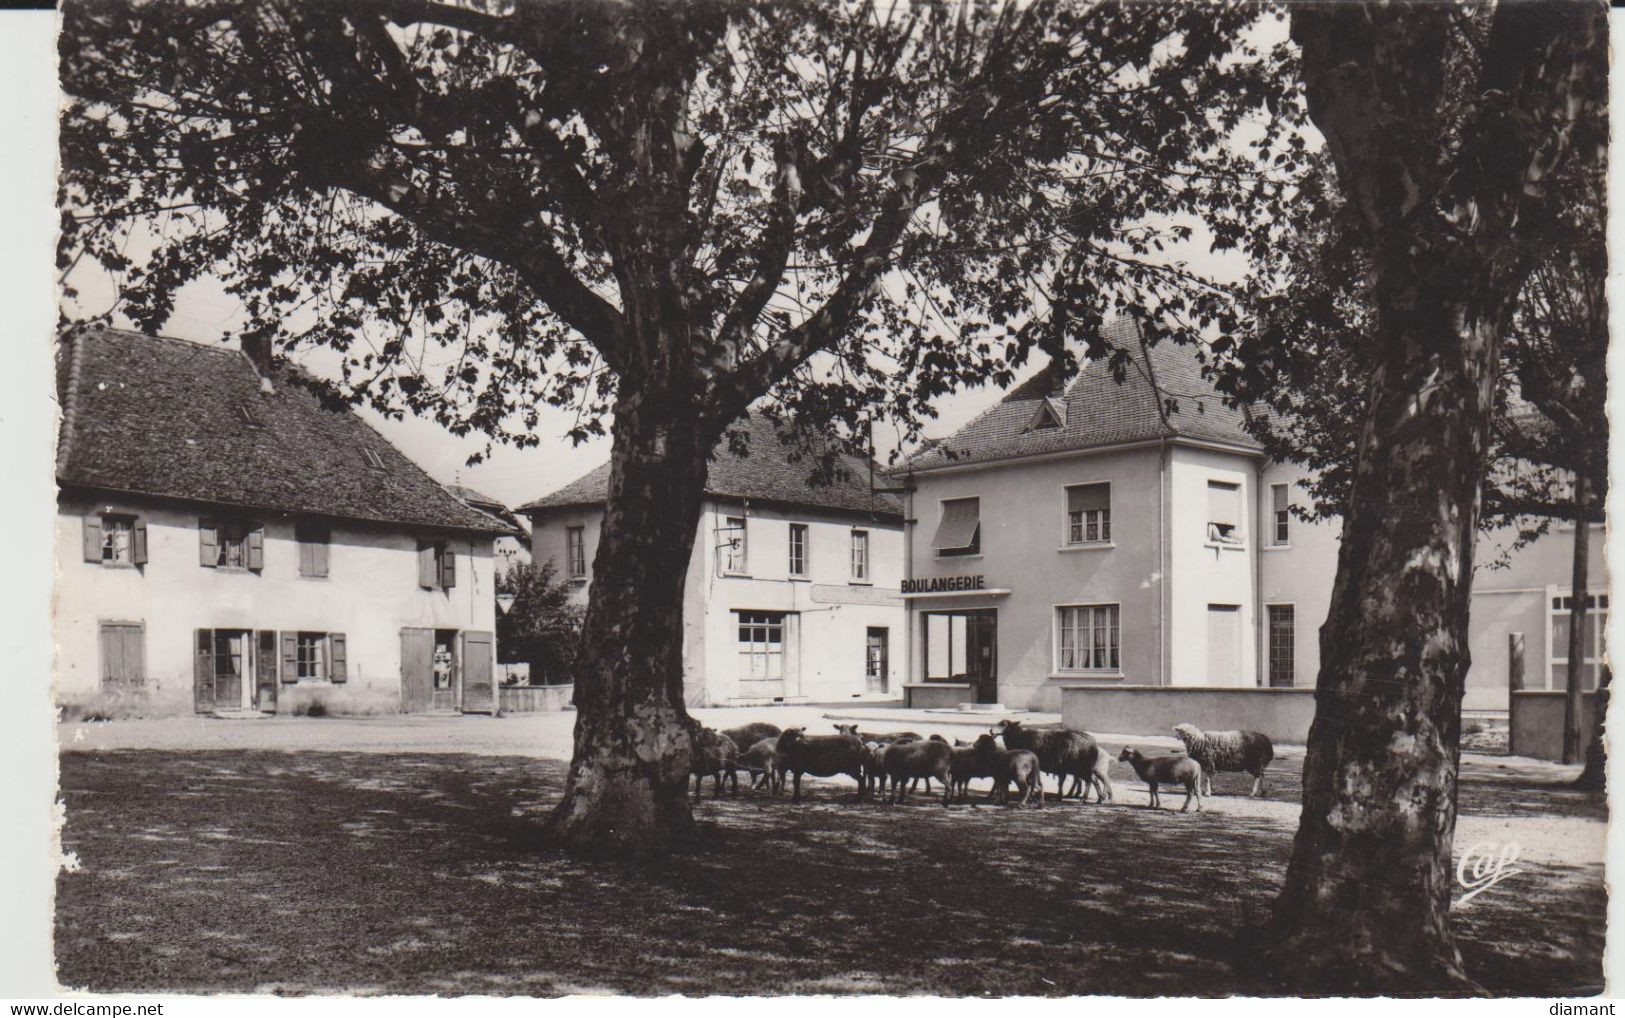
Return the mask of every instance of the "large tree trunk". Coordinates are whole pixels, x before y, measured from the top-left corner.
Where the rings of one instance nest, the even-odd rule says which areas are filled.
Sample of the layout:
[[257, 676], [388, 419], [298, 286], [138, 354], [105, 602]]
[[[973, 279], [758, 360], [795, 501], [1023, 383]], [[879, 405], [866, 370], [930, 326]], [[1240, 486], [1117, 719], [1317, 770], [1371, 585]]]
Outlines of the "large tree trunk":
[[549, 834], [557, 844], [595, 854], [640, 853], [669, 847], [691, 831], [692, 819], [685, 796], [690, 760], [690, 721], [683, 699], [683, 591], [702, 502], [710, 440], [695, 408], [648, 390], [622, 398], [615, 409], [609, 501], [593, 566], [592, 592], [576, 669], [574, 751], [563, 799], [550, 819]]
[[[1461, 701], [1469, 659], [1467, 624], [1476, 522], [1498, 354], [1498, 322], [1432, 302], [1425, 282], [1411, 291], [1411, 314], [1396, 315], [1385, 346], [1395, 352], [1374, 378], [1328, 620], [1322, 629], [1316, 717], [1310, 732], [1303, 778], [1303, 809], [1286, 884], [1275, 911], [1277, 971], [1287, 982], [1320, 992], [1471, 991], [1448, 929]], [[1447, 330], [1452, 320], [1465, 323], [1458, 333]]]
[[1576, 474], [1574, 481], [1575, 526], [1572, 563], [1570, 628], [1567, 649], [1567, 673], [1563, 737], [1563, 764], [1573, 764], [1580, 761], [1582, 698], [1585, 690], [1586, 652], [1585, 634], [1590, 524], [1586, 507], [1588, 496], [1585, 474], [1581, 472]]

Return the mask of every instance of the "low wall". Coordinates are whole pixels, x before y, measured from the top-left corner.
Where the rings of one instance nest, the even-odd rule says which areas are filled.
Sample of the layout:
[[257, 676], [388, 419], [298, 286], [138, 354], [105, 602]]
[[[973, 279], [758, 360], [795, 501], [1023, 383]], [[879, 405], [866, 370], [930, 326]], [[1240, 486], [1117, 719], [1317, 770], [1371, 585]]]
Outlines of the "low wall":
[[1096, 732], [1173, 737], [1172, 726], [1186, 722], [1206, 730], [1246, 729], [1261, 732], [1277, 743], [1304, 744], [1315, 714], [1314, 689], [1310, 688], [1125, 686], [1076, 685], [1062, 687], [1062, 718], [1067, 727]]
[[560, 711], [573, 702], [573, 684], [547, 686], [511, 686], [499, 687], [499, 706], [502, 713], [519, 713]]
[[904, 684], [905, 707], [913, 709], [948, 709], [955, 708], [960, 704], [974, 699], [972, 683], [949, 683], [933, 682], [931, 683], [912, 683]]
[[[1514, 755], [1559, 762], [1562, 757], [1563, 727], [1566, 694], [1562, 691], [1520, 690], [1511, 694], [1509, 752]], [[1581, 760], [1595, 733], [1595, 716], [1600, 704], [1605, 711], [1605, 694], [1594, 692], [1581, 695]]]

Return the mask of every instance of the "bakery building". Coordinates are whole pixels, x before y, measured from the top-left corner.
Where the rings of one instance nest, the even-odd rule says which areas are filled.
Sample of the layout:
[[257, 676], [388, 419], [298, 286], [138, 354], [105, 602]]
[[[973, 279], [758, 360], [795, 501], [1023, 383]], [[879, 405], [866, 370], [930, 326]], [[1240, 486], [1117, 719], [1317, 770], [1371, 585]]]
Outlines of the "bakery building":
[[[1289, 511], [1304, 496], [1302, 468], [1270, 461], [1246, 429], [1242, 410], [1224, 405], [1190, 349], [1167, 343], [1146, 347], [1131, 321], [1110, 325], [1109, 340], [1132, 353], [1121, 385], [1103, 361], [1087, 364], [1065, 385], [1046, 367], [953, 435], [916, 456], [895, 476], [907, 493], [908, 538], [902, 596], [908, 605], [907, 698], [919, 706], [998, 701], [1010, 707], [1059, 711], [1063, 689], [1071, 686], [1312, 689], [1319, 666], [1318, 631], [1328, 611], [1341, 526], [1335, 521], [1307, 523]], [[1481, 539], [1473, 601], [1467, 709], [1507, 710], [1510, 645], [1522, 646], [1526, 689], [1564, 689], [1572, 529], [1555, 525], [1549, 535], [1510, 553], [1511, 534], [1494, 532]], [[1609, 600], [1599, 532], [1592, 542], [1590, 652], [1584, 665], [1588, 689], [1596, 685]]]
[[[723, 438], [713, 457], [685, 585], [684, 630], [685, 697], [690, 707], [898, 698], [904, 674], [901, 655], [904, 613], [902, 597], [903, 515], [895, 497], [875, 491], [869, 463], [843, 456], [840, 475], [827, 483], [812, 483], [812, 463], [787, 447], [772, 422], [754, 414], [731, 429], [744, 435], [743, 453]], [[537, 563], [552, 560], [582, 605], [587, 600], [611, 471], [606, 463], [583, 477], [520, 508], [531, 520], [531, 549]]]

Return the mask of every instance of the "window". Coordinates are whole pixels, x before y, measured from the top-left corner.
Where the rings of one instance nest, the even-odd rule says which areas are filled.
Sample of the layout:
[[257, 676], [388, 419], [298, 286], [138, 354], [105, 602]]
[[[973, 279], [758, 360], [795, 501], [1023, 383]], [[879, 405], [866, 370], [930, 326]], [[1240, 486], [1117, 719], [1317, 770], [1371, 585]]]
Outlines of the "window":
[[84, 561], [112, 566], [127, 565], [144, 565], [147, 561], [147, 532], [145, 524], [133, 515], [105, 513], [94, 513], [84, 517]]
[[791, 578], [807, 577], [808, 546], [809, 530], [808, 525], [791, 523], [789, 527], [788, 538], [788, 571]]
[[942, 500], [942, 514], [932, 545], [938, 556], [954, 556], [980, 554], [979, 525], [979, 497]]
[[347, 654], [345, 634], [313, 631], [281, 632], [281, 681], [285, 683], [308, 682], [324, 682], [343, 683], [347, 677]]
[[326, 680], [328, 675], [328, 641], [326, 633], [312, 632], [298, 632], [296, 639], [296, 676], [299, 681]]
[[263, 570], [263, 529], [242, 519], [202, 520], [199, 527], [200, 541], [200, 564], [206, 567], [217, 568]]
[[138, 689], [145, 685], [144, 628], [142, 623], [104, 622], [100, 624], [101, 684], [104, 690], [111, 691]]
[[585, 580], [587, 568], [584, 541], [584, 527], [576, 526], [566, 528], [566, 540], [567, 578], [574, 580]]
[[445, 540], [419, 540], [418, 545], [419, 567], [419, 586], [428, 589], [453, 589], [456, 584], [456, 553]]
[[724, 572], [744, 574], [748, 569], [747, 546], [747, 525], [745, 517], [726, 517], [722, 537], [722, 548], [724, 555]]
[[329, 550], [331, 534], [328, 525], [302, 521], [295, 525], [295, 536], [298, 548], [299, 576], [319, 578], [328, 577]]
[[1110, 483], [1097, 483], [1066, 487], [1067, 505], [1067, 544], [1072, 545], [1099, 543], [1110, 543], [1111, 536]]
[[[1609, 595], [1604, 594], [1587, 595], [1583, 639], [1585, 654], [1582, 672], [1586, 691], [1598, 688], [1599, 674], [1606, 656], [1606, 631], [1609, 612]], [[1570, 666], [1568, 657], [1574, 599], [1571, 595], [1552, 596], [1550, 657], [1551, 661], [1551, 677], [1549, 689], [1567, 689]]]
[[1057, 610], [1057, 670], [1102, 670], [1119, 668], [1119, 607], [1115, 605], [1060, 606]]
[[739, 677], [743, 679], [764, 680], [783, 679], [785, 613], [737, 611], [738, 631]]
[[869, 531], [856, 529], [851, 532], [851, 579], [856, 582], [869, 582]]
[[374, 470], [381, 470], [385, 469], [385, 463], [381, 455], [376, 450], [370, 449], [362, 449], [362, 455], [367, 465]]
[[1270, 486], [1271, 494], [1272, 543], [1277, 546], [1284, 546], [1290, 543], [1289, 485], [1285, 483], [1275, 483]]
[[1208, 509], [1207, 540], [1211, 543], [1226, 545], [1243, 545], [1243, 540], [1240, 525], [1240, 486], [1235, 483], [1215, 481], [1208, 481]]
[[[1267, 606], [1268, 624], [1268, 684], [1272, 687], [1290, 687], [1295, 685], [1295, 606], [1290, 604]], [[1284, 484], [1276, 486], [1284, 489]]]
[[238, 416], [246, 427], [257, 430], [263, 430], [265, 425], [258, 415], [248, 406], [239, 404], [237, 408]]

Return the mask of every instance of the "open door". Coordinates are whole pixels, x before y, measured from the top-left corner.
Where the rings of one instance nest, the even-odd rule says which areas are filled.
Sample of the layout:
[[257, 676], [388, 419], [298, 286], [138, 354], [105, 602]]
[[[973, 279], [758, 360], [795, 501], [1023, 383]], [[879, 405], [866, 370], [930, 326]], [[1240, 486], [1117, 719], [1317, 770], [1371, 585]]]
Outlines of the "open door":
[[402, 710], [407, 713], [422, 713], [430, 710], [433, 704], [433, 676], [434, 630], [424, 628], [402, 628], [401, 636]]
[[486, 713], [495, 714], [497, 710], [497, 693], [494, 680], [494, 638], [492, 633], [480, 631], [465, 631], [462, 635], [462, 650], [461, 654], [463, 679], [462, 710], [466, 713]]
[[215, 688], [213, 668], [213, 635], [211, 630], [199, 629], [195, 631], [194, 654], [194, 688], [195, 710], [199, 713], [209, 713], [215, 709]]
[[279, 680], [277, 635], [275, 631], [262, 630], [257, 633], [255, 702], [256, 710], [274, 714], [276, 708]]

